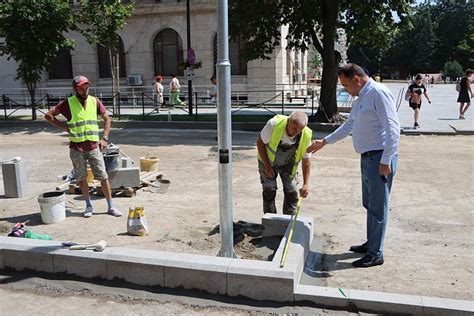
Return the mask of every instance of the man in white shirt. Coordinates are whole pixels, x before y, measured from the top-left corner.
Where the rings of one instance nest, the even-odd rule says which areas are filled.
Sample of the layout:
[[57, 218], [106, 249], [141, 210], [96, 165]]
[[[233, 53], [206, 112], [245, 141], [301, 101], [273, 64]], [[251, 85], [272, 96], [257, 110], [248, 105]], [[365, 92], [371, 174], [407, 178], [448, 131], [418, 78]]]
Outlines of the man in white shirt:
[[170, 105], [185, 105], [185, 103], [180, 100], [179, 95], [181, 87], [179, 81], [176, 77], [176, 75], [172, 74], [172, 79], [169, 86], [170, 94]]
[[311, 142], [312, 132], [307, 126], [308, 120], [306, 113], [298, 111], [292, 113], [289, 117], [282, 115], [277, 115], [268, 121], [257, 140], [257, 145], [260, 177], [263, 191], [263, 209], [264, 213], [276, 213], [275, 200], [277, 188], [277, 177], [279, 174], [283, 184], [284, 190], [283, 214], [293, 214], [296, 209], [298, 198], [298, 182], [297, 171], [300, 161], [302, 161], [303, 179], [303, 187], [299, 190], [300, 195], [304, 198], [308, 195], [311, 164], [310, 158], [311, 154], [306, 152]]
[[352, 139], [355, 151], [361, 154], [362, 199], [364, 207], [367, 211], [367, 238], [363, 244], [353, 246], [348, 250], [366, 255], [351, 264], [356, 267], [369, 267], [383, 264], [384, 241], [388, 215], [388, 202], [394, 176], [396, 172], [398, 156], [397, 152], [400, 136], [400, 126], [396, 110], [394, 97], [387, 87], [374, 81], [366, 75], [361, 67], [355, 64], [347, 64], [339, 69], [338, 74], [341, 85], [353, 96], [359, 97], [353, 102], [350, 116], [347, 121], [331, 134], [320, 140], [314, 140], [308, 151], [313, 153], [321, 149], [327, 144], [332, 144], [352, 134]]

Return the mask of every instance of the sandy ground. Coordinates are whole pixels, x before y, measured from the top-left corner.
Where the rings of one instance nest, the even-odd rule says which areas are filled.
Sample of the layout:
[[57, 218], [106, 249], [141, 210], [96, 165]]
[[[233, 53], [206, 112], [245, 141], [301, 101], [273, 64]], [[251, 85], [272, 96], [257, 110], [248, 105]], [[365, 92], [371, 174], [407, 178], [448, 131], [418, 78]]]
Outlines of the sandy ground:
[[[399, 169], [394, 184], [389, 217], [384, 266], [367, 269], [355, 269], [349, 264], [359, 256], [348, 252], [349, 246], [364, 241], [366, 213], [361, 204], [359, 157], [353, 150], [351, 140], [347, 139], [333, 146], [329, 146], [313, 157], [310, 195], [303, 203], [301, 215], [315, 217], [315, 235], [327, 241], [324, 248], [323, 267], [318, 282], [328, 286], [473, 300], [473, 259], [474, 161], [474, 136], [402, 136], [400, 148]], [[42, 225], [37, 197], [42, 192], [54, 189], [58, 183], [57, 177], [71, 171], [66, 135], [49, 129], [20, 130], [10, 131], [0, 129], [0, 160], [21, 156], [28, 164], [28, 196], [20, 199], [7, 199], [0, 197], [0, 228], [5, 231], [15, 222], [30, 220], [30, 227], [34, 232], [52, 235], [55, 240], [89, 242], [105, 239], [110, 245], [214, 255], [220, 250], [220, 235], [207, 235], [219, 224], [217, 144], [215, 131], [160, 130], [144, 129], [112, 130], [111, 140], [136, 161], [150, 152], [156, 153], [160, 159], [159, 169], [171, 183], [167, 193], [161, 194], [139, 190], [134, 198], [117, 198], [113, 201], [125, 214], [129, 207], [144, 205], [150, 229], [149, 237], [133, 237], [126, 235], [126, 216], [115, 218], [105, 214], [106, 202], [101, 198], [94, 199], [93, 203], [97, 214], [89, 219], [82, 218], [84, 203], [78, 195], [66, 195], [67, 220], [53, 225]], [[259, 224], [262, 215], [260, 183], [257, 170], [255, 141], [258, 133], [233, 132], [233, 219]], [[282, 197], [279, 192], [277, 206], [281, 208]], [[0, 195], [4, 192], [0, 184]]]

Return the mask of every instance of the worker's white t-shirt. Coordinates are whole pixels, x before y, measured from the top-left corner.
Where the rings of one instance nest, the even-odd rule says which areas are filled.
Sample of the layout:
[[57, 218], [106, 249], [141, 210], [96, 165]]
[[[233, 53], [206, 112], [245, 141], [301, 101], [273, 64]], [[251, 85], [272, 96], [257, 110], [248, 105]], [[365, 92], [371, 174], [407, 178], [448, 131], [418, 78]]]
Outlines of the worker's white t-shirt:
[[[169, 86], [170, 91], [179, 90], [181, 87], [178, 79], [176, 77], [172, 79]], [[173, 89], [173, 83], [175, 87], [175, 89]]]
[[[262, 130], [260, 135], [263, 142], [263, 143], [268, 144], [270, 141], [274, 126], [275, 126], [275, 118], [271, 118], [273, 119], [270, 119]], [[294, 145], [297, 140], [297, 136], [289, 137], [285, 129], [281, 139], [281, 142], [286, 145]], [[303, 157], [304, 159], [309, 158], [311, 157], [311, 153], [306, 152]]]

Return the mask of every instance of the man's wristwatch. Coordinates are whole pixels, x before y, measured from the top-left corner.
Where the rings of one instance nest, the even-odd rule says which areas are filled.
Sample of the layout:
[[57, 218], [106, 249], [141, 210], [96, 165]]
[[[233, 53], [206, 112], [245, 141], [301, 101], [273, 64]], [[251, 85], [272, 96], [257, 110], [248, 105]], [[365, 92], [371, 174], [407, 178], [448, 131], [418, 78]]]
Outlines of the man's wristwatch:
[[103, 138], [101, 138], [107, 142], [108, 141], [108, 137], [107, 136], [103, 136]]

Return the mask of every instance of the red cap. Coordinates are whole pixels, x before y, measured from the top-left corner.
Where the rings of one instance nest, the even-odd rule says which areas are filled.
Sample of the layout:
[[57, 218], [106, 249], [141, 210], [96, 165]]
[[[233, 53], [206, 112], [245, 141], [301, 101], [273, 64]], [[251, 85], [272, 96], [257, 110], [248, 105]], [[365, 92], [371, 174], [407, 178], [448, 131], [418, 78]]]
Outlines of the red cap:
[[82, 86], [86, 84], [90, 84], [89, 80], [84, 76], [75, 76], [73, 80], [73, 85], [76, 86]]

